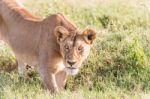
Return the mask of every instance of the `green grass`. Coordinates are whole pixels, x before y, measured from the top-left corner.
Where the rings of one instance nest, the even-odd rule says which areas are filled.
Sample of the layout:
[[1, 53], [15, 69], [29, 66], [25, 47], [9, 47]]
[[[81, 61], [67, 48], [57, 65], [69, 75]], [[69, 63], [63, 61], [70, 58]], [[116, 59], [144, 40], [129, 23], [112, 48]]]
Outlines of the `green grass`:
[[0, 99], [6, 99], [4, 98], [13, 99], [15, 98], [20, 99], [24, 98], [35, 99], [41, 98], [46, 99], [53, 98], [60, 99], [64, 98], [65, 99], [122, 99], [150, 99], [150, 35], [150, 12], [147, 5], [147, 0], [90, 0], [92, 1], [84, 0], [43, 0], [29, 0], [24, 4], [26, 8], [36, 15], [40, 16], [44, 18], [52, 14], [60, 12], [64, 13], [67, 16], [76, 23], [76, 25], [82, 29], [89, 27], [94, 28], [97, 32], [97, 39], [93, 46], [92, 50], [88, 58], [84, 63], [84, 66], [78, 75], [74, 77], [70, 77], [67, 84], [67, 90], [61, 92], [55, 95], [50, 95], [42, 86], [41, 80], [37, 74], [32, 81], [19, 80], [17, 72], [8, 73], [2, 71], [11, 69], [8, 69], [16, 64], [14, 55], [12, 53], [9, 48], [2, 44], [0, 46], [0, 67], [1, 71], [0, 76]]
[[75, 91], [65, 90], [67, 91], [62, 91], [54, 95], [49, 94], [49, 92], [41, 87], [41, 82], [39, 78], [37, 78], [33, 80], [28, 81], [24, 80], [20, 80], [17, 74], [15, 73], [6, 73], [2, 72], [4, 73], [0, 76], [1, 83], [0, 81], [0, 99], [25, 99], [23, 98], [30, 99], [66, 99], [128, 99], [130, 98], [135, 99], [139, 98], [138, 99], [142, 98], [145, 99], [145, 97], [150, 97], [150, 95], [148, 94], [136, 92], [126, 93], [122, 89], [118, 89], [118, 88], [113, 90], [108, 88], [107, 90], [103, 91], [90, 91], [85, 88], [80, 88]]

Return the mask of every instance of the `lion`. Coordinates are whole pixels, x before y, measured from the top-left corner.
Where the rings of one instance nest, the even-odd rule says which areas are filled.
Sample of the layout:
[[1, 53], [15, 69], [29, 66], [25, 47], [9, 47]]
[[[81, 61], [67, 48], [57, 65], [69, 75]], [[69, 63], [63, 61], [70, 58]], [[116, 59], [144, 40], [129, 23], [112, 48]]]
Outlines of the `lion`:
[[8, 44], [14, 53], [18, 62], [18, 71], [20, 75], [24, 75], [25, 71], [26, 65], [27, 64], [34, 66], [36, 68], [42, 79], [44, 85], [51, 93], [57, 92], [61, 89], [63, 89], [66, 83], [67, 79], [69, 75], [76, 75], [79, 71], [82, 66], [83, 61], [86, 59], [89, 54], [92, 44], [96, 37], [96, 33], [94, 30], [90, 29], [86, 29], [83, 31], [76, 27], [74, 23], [69, 20], [64, 14], [60, 13], [55, 14], [51, 15], [44, 19], [41, 18], [33, 15], [22, 6], [15, 1], [17, 0], [0, 0], [0, 34], [3, 40]]

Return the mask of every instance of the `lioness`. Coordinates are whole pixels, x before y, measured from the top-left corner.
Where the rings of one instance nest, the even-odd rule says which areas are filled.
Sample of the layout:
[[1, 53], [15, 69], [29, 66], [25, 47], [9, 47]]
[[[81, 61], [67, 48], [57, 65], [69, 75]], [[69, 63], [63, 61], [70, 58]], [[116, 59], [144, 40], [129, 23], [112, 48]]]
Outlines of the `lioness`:
[[67, 19], [64, 15], [60, 13], [52, 15], [44, 19], [39, 18], [33, 15], [24, 8], [14, 0], [0, 0], [0, 33], [2, 37], [2, 38], [12, 49], [17, 59], [19, 72], [21, 74], [25, 73], [25, 67], [26, 67], [25, 63], [29, 64], [30, 65], [36, 66], [39, 73], [44, 83], [45, 87], [51, 91], [51, 92], [55, 92], [64, 87], [68, 75], [73, 75], [77, 74], [82, 63], [87, 57], [89, 54], [91, 46], [93, 42], [96, 37], [96, 33], [91, 29], [87, 29], [83, 31], [83, 32], [76, 27], [72, 22]]

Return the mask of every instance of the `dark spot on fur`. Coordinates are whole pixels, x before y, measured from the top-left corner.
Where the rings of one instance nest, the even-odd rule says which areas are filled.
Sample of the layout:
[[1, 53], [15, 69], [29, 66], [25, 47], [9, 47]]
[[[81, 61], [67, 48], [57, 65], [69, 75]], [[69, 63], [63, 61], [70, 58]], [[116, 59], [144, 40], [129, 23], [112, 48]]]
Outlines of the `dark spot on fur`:
[[88, 36], [88, 40], [92, 40], [93, 39], [93, 35], [91, 34], [89, 35]]

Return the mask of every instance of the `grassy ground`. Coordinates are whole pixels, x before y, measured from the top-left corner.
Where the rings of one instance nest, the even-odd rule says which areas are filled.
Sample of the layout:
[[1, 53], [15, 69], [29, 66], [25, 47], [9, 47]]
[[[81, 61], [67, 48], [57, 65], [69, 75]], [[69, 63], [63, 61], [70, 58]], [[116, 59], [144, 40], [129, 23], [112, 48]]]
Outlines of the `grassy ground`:
[[4, 98], [13, 99], [15, 98], [20, 99], [24, 98], [35, 99], [41, 98], [46, 99], [53, 98], [60, 99], [64, 98], [65, 99], [122, 99], [149, 99], [150, 97], [150, 46], [150, 14], [149, 7], [146, 0], [87, 0], [29, 0], [23, 5], [33, 13], [44, 18], [48, 16], [53, 13], [62, 12], [66, 15], [77, 24], [77, 26], [83, 29], [86, 27], [94, 28], [97, 32], [97, 40], [94, 45], [90, 55], [84, 64], [84, 67], [79, 74], [75, 77], [71, 77], [67, 83], [68, 87], [66, 91], [63, 91], [55, 95], [50, 95], [47, 91], [42, 88], [42, 83], [38, 75], [34, 77], [34, 79], [30, 81], [20, 80], [17, 73], [13, 72], [11, 73], [7, 73], [2, 71], [4, 69], [8, 71], [15, 67], [15, 59], [9, 48], [8, 48], [3, 44], [0, 45], [0, 66], [1, 72], [0, 77], [0, 99], [6, 99]]

